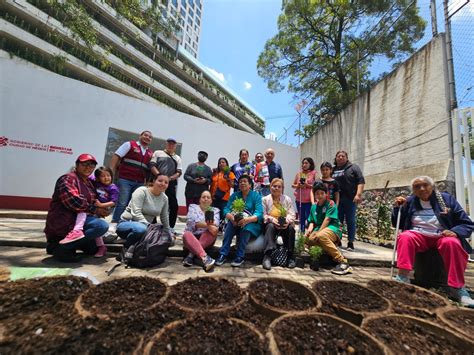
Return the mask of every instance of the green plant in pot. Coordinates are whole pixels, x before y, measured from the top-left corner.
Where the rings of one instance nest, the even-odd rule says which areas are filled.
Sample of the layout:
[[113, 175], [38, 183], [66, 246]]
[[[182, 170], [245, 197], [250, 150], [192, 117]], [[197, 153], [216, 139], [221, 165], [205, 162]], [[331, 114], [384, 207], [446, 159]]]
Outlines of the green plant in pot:
[[204, 166], [197, 166], [196, 169], [196, 173], [198, 178], [200, 178], [204, 176]]
[[312, 246], [309, 248], [310, 262], [310, 268], [315, 271], [318, 271], [319, 269], [319, 262], [323, 252], [322, 248], [318, 246]]
[[225, 177], [228, 177], [230, 173], [230, 171], [231, 169], [227, 166], [223, 168], [223, 172]]
[[214, 223], [214, 211], [212, 207], [210, 206], [206, 208], [205, 215], [205, 219], [206, 223]]
[[300, 176], [300, 184], [303, 185], [306, 183], [306, 174], [302, 173]]
[[235, 223], [237, 223], [242, 219], [244, 218], [245, 205], [245, 201], [241, 198], [237, 198], [239, 199], [235, 199], [232, 203], [232, 211], [234, 214], [234, 219]]
[[284, 207], [280, 205], [278, 208], [280, 213], [280, 216], [278, 218], [278, 222], [280, 226], [282, 226], [286, 224], [286, 221], [287, 211]]
[[295, 247], [294, 252], [296, 267], [300, 268], [304, 268], [304, 259], [302, 255], [305, 249], [305, 245], [306, 239], [303, 234], [300, 234], [297, 238], [295, 242]]

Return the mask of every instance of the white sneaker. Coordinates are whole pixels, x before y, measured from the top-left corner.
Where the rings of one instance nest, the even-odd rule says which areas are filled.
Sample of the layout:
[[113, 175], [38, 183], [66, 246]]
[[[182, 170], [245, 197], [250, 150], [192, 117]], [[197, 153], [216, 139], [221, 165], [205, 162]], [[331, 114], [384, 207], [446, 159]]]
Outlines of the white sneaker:
[[114, 222], [109, 224], [109, 228], [107, 234], [116, 234], [117, 223]]
[[470, 308], [474, 308], [474, 302], [466, 288], [459, 288], [449, 287], [449, 296], [454, 300], [460, 303], [462, 306]]
[[283, 245], [283, 240], [282, 236], [278, 236], [276, 242], [277, 245]]

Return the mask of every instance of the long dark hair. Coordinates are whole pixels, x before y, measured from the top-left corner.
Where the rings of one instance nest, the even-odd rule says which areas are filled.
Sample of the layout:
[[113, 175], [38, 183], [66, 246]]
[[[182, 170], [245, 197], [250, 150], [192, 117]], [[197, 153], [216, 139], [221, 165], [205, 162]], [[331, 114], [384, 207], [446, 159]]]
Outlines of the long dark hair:
[[314, 160], [310, 157], [306, 157], [304, 158], [303, 158], [301, 163], [302, 165], [305, 160], [310, 164], [310, 166], [309, 171], [313, 171], [315, 169], [315, 165]]
[[220, 161], [223, 160], [226, 162], [227, 167], [229, 167], [229, 165], [228, 161], [225, 157], [221, 157], [218, 159], [216, 171], [218, 172], [221, 171], [220, 168]]

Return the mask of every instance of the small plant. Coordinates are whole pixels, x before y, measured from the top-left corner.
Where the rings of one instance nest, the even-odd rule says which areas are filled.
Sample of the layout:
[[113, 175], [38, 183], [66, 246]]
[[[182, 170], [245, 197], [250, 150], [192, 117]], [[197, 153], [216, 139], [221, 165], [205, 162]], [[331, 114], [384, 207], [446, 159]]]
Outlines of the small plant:
[[223, 168], [223, 171], [224, 175], [228, 176], [230, 172], [230, 168], [227, 166]]
[[305, 250], [305, 246], [306, 240], [305, 236], [301, 234], [301, 235], [297, 237], [295, 245], [295, 254], [300, 255], [301, 255], [304, 250]]
[[204, 166], [198, 165], [196, 168], [196, 172], [198, 177], [203, 177], [204, 173]]
[[208, 222], [213, 223], [214, 221], [214, 211], [213, 207], [209, 206], [206, 208], [205, 215], [205, 221]]
[[232, 202], [232, 210], [234, 213], [234, 220], [236, 223], [245, 217], [244, 216], [243, 214], [245, 209], [245, 202], [242, 198], [238, 198]]
[[310, 268], [315, 271], [318, 271], [319, 269], [319, 260], [321, 257], [323, 253], [323, 251], [321, 247], [317, 246], [311, 246], [308, 252], [310, 256]]
[[286, 223], [287, 210], [281, 204], [278, 208], [280, 215], [278, 219], [278, 223], [282, 226]]
[[319, 261], [323, 253], [323, 249], [321, 247], [317, 246], [311, 246], [309, 249], [310, 260], [313, 261]]
[[300, 184], [304, 185], [306, 183], [306, 179], [307, 177], [305, 173], [301, 173], [300, 176]]

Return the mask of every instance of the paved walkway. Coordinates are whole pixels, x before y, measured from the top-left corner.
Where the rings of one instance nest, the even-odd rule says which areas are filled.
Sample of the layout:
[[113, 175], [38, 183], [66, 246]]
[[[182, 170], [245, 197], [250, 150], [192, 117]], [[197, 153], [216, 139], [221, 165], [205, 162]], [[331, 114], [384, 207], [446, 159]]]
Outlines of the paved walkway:
[[[199, 267], [184, 268], [181, 263], [182, 252], [182, 240], [178, 237], [176, 245], [169, 251], [171, 256], [160, 266], [146, 270], [117, 268], [110, 277], [106, 275], [106, 271], [116, 264], [114, 251], [120, 250], [122, 244], [116, 244], [108, 247], [112, 252], [104, 259], [86, 258], [78, 263], [70, 264], [58, 262], [44, 252], [45, 238], [43, 233], [45, 212], [0, 210], [0, 244], [2, 251], [0, 255], [0, 266], [48, 267], [57, 268], [73, 268], [80, 271], [88, 272], [100, 281], [104, 281], [110, 278], [143, 275], [158, 277], [172, 285], [189, 277], [208, 275]], [[375, 278], [388, 278], [390, 274], [390, 264], [392, 253], [390, 249], [385, 248], [366, 243], [357, 242], [355, 252], [342, 251], [354, 268], [353, 274], [342, 276], [337, 276], [330, 273], [329, 269], [322, 269], [316, 272], [308, 268], [302, 269], [290, 269], [275, 267], [270, 271], [264, 270], [258, 262], [247, 261], [242, 268], [232, 268], [228, 263], [221, 267], [216, 267], [212, 275], [229, 277], [234, 279], [240, 284], [244, 286], [254, 279], [262, 277], [275, 276], [294, 279], [308, 285], [318, 279], [325, 278], [332, 278], [363, 283]], [[466, 272], [466, 285], [474, 290], [474, 264], [470, 263]], [[185, 223], [179, 222], [175, 228], [177, 232], [182, 233], [185, 227]], [[219, 236], [213, 253], [215, 253], [222, 243], [222, 236]]]

